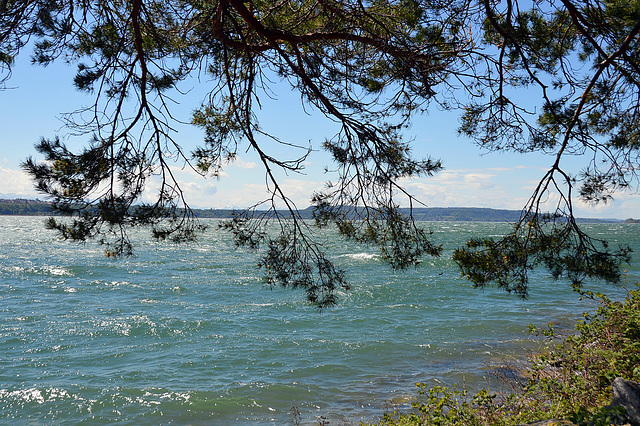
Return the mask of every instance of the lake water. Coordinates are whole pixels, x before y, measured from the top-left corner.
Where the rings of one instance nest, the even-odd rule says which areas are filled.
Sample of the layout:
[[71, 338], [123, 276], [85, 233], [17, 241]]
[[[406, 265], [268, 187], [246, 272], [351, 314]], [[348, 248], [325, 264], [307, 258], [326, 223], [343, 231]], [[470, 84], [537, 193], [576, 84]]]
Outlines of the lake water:
[[[303, 424], [313, 424], [323, 415], [333, 424], [377, 419], [391, 400], [400, 403], [413, 395], [416, 381], [477, 389], [492, 385], [492, 371], [501, 364], [516, 361], [538, 345], [527, 332], [527, 325], [567, 324], [594, 306], [580, 300], [564, 281], [554, 282], [542, 271], [534, 276], [528, 301], [494, 289], [476, 290], [463, 278], [450, 258], [451, 250], [473, 236], [496, 236], [508, 230], [507, 224], [446, 222], [430, 224], [434, 240], [447, 248], [441, 259], [428, 258], [419, 268], [397, 273], [384, 266], [370, 249], [342, 242], [329, 232], [323, 236], [333, 259], [348, 271], [353, 290], [341, 295], [338, 306], [320, 312], [306, 303], [303, 292], [268, 288], [262, 281], [254, 253], [235, 249], [225, 233], [211, 227], [197, 244], [179, 245], [152, 242], [144, 232], [136, 235], [136, 255], [125, 260], [106, 259], [98, 244], [80, 245], [58, 241], [52, 232], [44, 230], [43, 218], [3, 216], [0, 225], [0, 423], [31, 424], [231, 424], [285, 424], [292, 421], [291, 407], [298, 408]], [[640, 254], [640, 224], [585, 224], [593, 233], [614, 241], [627, 241]], [[635, 283], [640, 277], [638, 261], [628, 267], [628, 283]], [[592, 284], [591, 289], [603, 289], [614, 297], [622, 296], [624, 289]]]

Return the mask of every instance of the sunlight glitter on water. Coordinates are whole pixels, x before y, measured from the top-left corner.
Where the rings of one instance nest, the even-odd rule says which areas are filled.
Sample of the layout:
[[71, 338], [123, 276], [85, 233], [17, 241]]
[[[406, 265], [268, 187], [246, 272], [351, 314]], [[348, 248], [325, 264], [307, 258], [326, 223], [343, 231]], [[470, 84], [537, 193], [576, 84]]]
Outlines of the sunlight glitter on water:
[[[554, 282], [540, 272], [528, 300], [522, 300], [491, 288], [479, 293], [460, 277], [454, 263], [447, 257], [428, 259], [416, 269], [396, 273], [384, 266], [377, 255], [328, 235], [324, 237], [336, 263], [346, 269], [353, 289], [342, 294], [338, 306], [321, 312], [306, 303], [304, 293], [265, 286], [254, 264], [258, 254], [234, 249], [223, 233], [207, 232], [197, 246], [157, 245], [139, 234], [139, 250], [134, 258], [115, 261], [103, 257], [98, 247], [61, 243], [42, 230], [41, 218], [0, 217], [1, 230], [20, 229], [7, 239], [8, 249], [0, 264], [0, 419], [17, 423], [27, 419], [34, 424], [90, 422], [94, 424], [223, 423], [280, 424], [291, 420], [290, 407], [297, 406], [305, 422], [313, 422], [319, 414], [334, 420], [345, 417], [355, 421], [382, 415], [387, 400], [406, 401], [414, 392], [414, 382], [453, 384], [463, 378], [468, 386], [486, 386], [492, 369], [489, 364], [518, 357], [532, 344], [526, 332], [528, 324], [567, 323], [591, 307], [579, 299], [564, 282]], [[435, 238], [448, 252], [473, 235], [496, 235], [505, 230], [504, 224], [431, 224]], [[592, 229], [640, 246], [640, 227], [600, 224]], [[637, 280], [640, 270], [636, 262], [628, 268], [628, 280]], [[213, 249], [208, 257], [202, 248]]]

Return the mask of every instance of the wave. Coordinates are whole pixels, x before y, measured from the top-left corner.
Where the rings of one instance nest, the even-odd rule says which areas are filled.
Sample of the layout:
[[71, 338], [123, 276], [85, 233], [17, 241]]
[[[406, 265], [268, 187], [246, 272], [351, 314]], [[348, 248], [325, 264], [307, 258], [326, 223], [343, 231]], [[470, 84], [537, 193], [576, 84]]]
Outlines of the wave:
[[366, 253], [362, 253], [345, 254], [340, 256], [340, 257], [344, 257], [356, 260], [369, 260], [378, 259], [380, 256], [377, 254]]

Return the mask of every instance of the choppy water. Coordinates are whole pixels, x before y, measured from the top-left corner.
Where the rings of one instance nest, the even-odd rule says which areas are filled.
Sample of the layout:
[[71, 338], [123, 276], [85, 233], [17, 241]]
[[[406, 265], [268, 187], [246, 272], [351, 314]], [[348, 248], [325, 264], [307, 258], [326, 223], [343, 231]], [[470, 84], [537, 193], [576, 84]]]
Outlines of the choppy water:
[[[434, 238], [449, 250], [441, 259], [427, 259], [419, 268], [402, 273], [391, 272], [368, 250], [326, 236], [334, 260], [348, 270], [353, 290], [342, 295], [338, 306], [321, 312], [306, 304], [303, 293], [265, 287], [255, 266], [254, 254], [234, 249], [224, 233], [211, 230], [197, 244], [177, 246], [152, 242], [140, 233], [135, 257], [122, 260], [105, 259], [101, 247], [60, 242], [42, 226], [42, 218], [0, 216], [0, 423], [31, 424], [223, 424], [285, 424], [291, 421], [290, 408], [296, 406], [305, 424], [324, 416], [334, 424], [377, 418], [390, 400], [400, 401], [414, 393], [414, 382], [462, 384], [475, 388], [487, 386], [494, 365], [523, 356], [523, 348], [535, 347], [526, 331], [528, 324], [568, 323], [590, 307], [562, 282], [553, 282], [544, 274], [537, 275], [528, 301], [494, 290], [476, 291], [462, 278], [450, 258], [450, 250], [473, 236], [499, 235], [508, 225], [483, 223], [433, 223]], [[629, 241], [640, 254], [640, 225], [591, 224], [592, 231], [613, 240]], [[640, 271], [637, 262], [629, 268], [629, 282], [637, 282]], [[606, 292], [620, 295], [623, 290], [607, 287]]]

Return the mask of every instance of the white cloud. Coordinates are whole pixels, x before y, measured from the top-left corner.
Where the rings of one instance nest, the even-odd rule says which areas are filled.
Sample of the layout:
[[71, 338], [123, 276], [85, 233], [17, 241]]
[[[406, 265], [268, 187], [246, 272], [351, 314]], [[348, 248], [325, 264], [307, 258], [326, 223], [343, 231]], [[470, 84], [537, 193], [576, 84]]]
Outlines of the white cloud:
[[[402, 181], [407, 191], [426, 204], [433, 207], [486, 207], [518, 210], [525, 206], [541, 175], [538, 168], [516, 166], [511, 168], [473, 169], [446, 170], [432, 177]], [[250, 206], [269, 197], [263, 174], [259, 170], [250, 173], [236, 169], [218, 179], [203, 177], [190, 168], [180, 169], [175, 166], [172, 170], [190, 206], [201, 208], [241, 208]], [[640, 218], [640, 197], [631, 191], [616, 194], [613, 202], [593, 206], [574, 199], [575, 215], [581, 217], [608, 218]], [[38, 198], [43, 196], [35, 190], [30, 176], [20, 169], [0, 166], [0, 197]], [[313, 192], [324, 188], [324, 181], [283, 178], [279, 183], [284, 193], [301, 209], [308, 207]], [[156, 180], [150, 180], [142, 201], [153, 202], [160, 184]], [[545, 205], [549, 208], [555, 207], [559, 195], [550, 192]], [[242, 162], [246, 169], [252, 169], [251, 162]]]
[[232, 165], [238, 168], [243, 169], [253, 169], [257, 167], [259, 165], [256, 163], [251, 161], [247, 161], [238, 156], [234, 161], [230, 163]]
[[[434, 176], [401, 182], [407, 190], [419, 200], [432, 207], [483, 207], [519, 210], [525, 206], [542, 176], [538, 167], [516, 167], [503, 168], [446, 170]], [[263, 175], [259, 170], [251, 174], [232, 169], [230, 177], [217, 180], [204, 178], [189, 170], [180, 171], [176, 169], [175, 173], [190, 205], [203, 208], [243, 208], [253, 205], [270, 197]], [[593, 206], [575, 200], [575, 214], [580, 217], [615, 218], [640, 217], [640, 198], [634, 193], [619, 193], [612, 203]], [[283, 178], [279, 183], [283, 192], [301, 209], [308, 206], [313, 192], [324, 189], [324, 182], [317, 180], [289, 179]], [[542, 209], [554, 210], [559, 198], [557, 193], [550, 192], [544, 200]], [[150, 198], [157, 193], [157, 185], [147, 194]]]
[[495, 187], [495, 183], [493, 181], [496, 175], [487, 173], [477, 173], [468, 173], [463, 175], [464, 181], [467, 186], [473, 189], [486, 190]]
[[607, 203], [601, 203], [594, 205], [578, 200], [575, 203], [576, 215], [580, 217], [616, 218], [620, 219], [633, 218], [637, 219], [640, 218], [640, 198], [637, 193], [628, 191], [614, 194], [614, 199]]
[[[267, 188], [266, 184], [256, 183], [247, 183], [234, 187], [221, 184], [218, 191], [207, 207], [212, 206], [218, 208], [241, 208], [250, 206], [269, 198], [270, 194]], [[283, 179], [279, 184], [280, 188], [289, 199], [295, 203], [298, 208], [303, 209], [309, 206], [311, 197], [314, 191], [321, 190], [325, 184], [322, 182], [310, 181], [298, 179]], [[270, 185], [268, 189], [273, 190], [273, 185]], [[278, 207], [283, 207], [280, 203]]]
[[0, 167], [0, 194], [6, 197], [36, 198], [42, 195], [34, 189], [33, 181], [27, 173], [20, 169], [15, 169]]
[[438, 207], [455, 207], [464, 206], [518, 209], [522, 207], [520, 204], [522, 200], [509, 194], [507, 186], [503, 185], [505, 181], [500, 173], [488, 173], [484, 170], [475, 169], [446, 170], [429, 178], [423, 178], [404, 182], [405, 186], [411, 194], [429, 206]]

